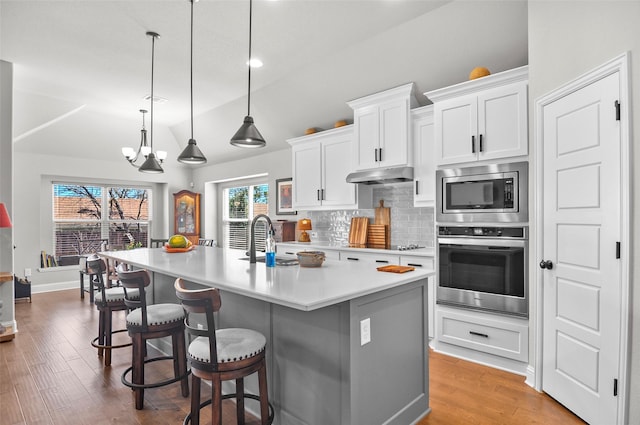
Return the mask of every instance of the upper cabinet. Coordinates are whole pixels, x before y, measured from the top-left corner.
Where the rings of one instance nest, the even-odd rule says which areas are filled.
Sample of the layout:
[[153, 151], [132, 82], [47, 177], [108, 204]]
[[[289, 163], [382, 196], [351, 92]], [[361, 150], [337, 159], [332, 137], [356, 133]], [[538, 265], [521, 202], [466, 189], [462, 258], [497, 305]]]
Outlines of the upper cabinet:
[[351, 152], [353, 136], [353, 125], [350, 125], [310, 135], [287, 140], [292, 148], [293, 194], [293, 209], [304, 210], [343, 209], [371, 208], [371, 188], [346, 182], [346, 177], [352, 170]]
[[434, 157], [435, 147], [435, 138], [433, 104], [411, 110], [411, 137], [413, 141], [414, 149], [414, 207], [434, 206], [436, 185], [435, 182], [435, 161]]
[[522, 67], [425, 93], [434, 104], [435, 130], [435, 152], [437, 165], [455, 164], [523, 156], [528, 155], [528, 128], [527, 92], [528, 66]]
[[409, 135], [409, 114], [411, 108], [418, 105], [414, 94], [414, 84], [410, 83], [398, 87], [348, 102], [348, 104], [354, 111], [353, 171], [358, 171], [374, 169], [380, 167], [388, 167], [412, 165], [412, 145]]

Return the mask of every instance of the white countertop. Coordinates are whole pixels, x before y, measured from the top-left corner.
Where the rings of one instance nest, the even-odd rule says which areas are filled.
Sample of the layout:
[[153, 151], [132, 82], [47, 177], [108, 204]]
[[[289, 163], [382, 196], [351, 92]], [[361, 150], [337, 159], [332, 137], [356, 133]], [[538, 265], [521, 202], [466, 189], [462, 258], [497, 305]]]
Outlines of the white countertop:
[[276, 245], [296, 246], [295, 247], [300, 250], [312, 250], [319, 249], [361, 252], [376, 253], [407, 256], [430, 257], [435, 257], [435, 248], [431, 247], [407, 250], [387, 249], [365, 248], [358, 248], [332, 244], [328, 242], [309, 242], [309, 243], [293, 241], [288, 241], [286, 242], [280, 242]]
[[309, 311], [336, 304], [428, 277], [434, 274], [433, 270], [418, 269], [402, 274], [377, 271], [375, 266], [327, 259], [320, 268], [306, 268], [297, 266], [278, 266], [274, 268], [267, 268], [264, 263], [251, 264], [247, 261], [240, 260], [244, 255], [244, 251], [211, 247], [197, 246], [193, 251], [182, 253], [168, 253], [162, 248], [140, 248], [131, 250], [100, 252], [99, 255], [173, 277], [180, 277], [189, 281], [300, 310]]

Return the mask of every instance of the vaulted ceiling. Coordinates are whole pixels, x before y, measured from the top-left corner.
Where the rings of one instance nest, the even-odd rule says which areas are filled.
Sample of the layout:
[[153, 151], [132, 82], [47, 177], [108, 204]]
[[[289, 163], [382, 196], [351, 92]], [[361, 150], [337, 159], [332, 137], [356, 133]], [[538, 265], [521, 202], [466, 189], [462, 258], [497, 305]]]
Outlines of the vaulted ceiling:
[[[417, 93], [463, 81], [474, 66], [483, 65], [497, 72], [527, 63], [527, 1], [345, 0], [255, 0], [253, 6], [253, 55], [265, 62], [263, 67], [252, 71], [251, 113], [268, 144], [266, 151], [287, 148], [285, 139], [302, 135], [307, 127], [330, 128], [335, 120], [352, 118], [346, 101], [412, 81], [416, 82]], [[169, 160], [173, 162], [189, 138], [189, 62], [190, 0], [74, 0], [0, 0], [0, 59], [14, 64], [14, 147], [15, 151], [121, 160], [121, 146], [137, 146], [142, 119], [138, 109], [149, 109], [151, 62], [151, 39], [144, 34], [150, 30], [161, 35], [156, 42], [154, 94], [168, 101], [154, 106], [154, 148], [169, 151]], [[246, 156], [247, 151], [229, 145], [228, 140], [235, 133], [247, 111], [248, 0], [202, 0], [194, 4], [194, 136], [211, 164]]]

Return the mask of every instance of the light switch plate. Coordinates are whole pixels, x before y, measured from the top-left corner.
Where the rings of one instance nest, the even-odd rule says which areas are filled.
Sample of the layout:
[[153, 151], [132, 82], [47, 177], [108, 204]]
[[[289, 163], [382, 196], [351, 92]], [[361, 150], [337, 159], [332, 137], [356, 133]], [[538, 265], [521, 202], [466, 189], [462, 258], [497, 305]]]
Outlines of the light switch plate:
[[371, 333], [370, 318], [367, 318], [360, 321], [360, 326], [361, 346], [362, 346], [370, 342], [371, 342]]

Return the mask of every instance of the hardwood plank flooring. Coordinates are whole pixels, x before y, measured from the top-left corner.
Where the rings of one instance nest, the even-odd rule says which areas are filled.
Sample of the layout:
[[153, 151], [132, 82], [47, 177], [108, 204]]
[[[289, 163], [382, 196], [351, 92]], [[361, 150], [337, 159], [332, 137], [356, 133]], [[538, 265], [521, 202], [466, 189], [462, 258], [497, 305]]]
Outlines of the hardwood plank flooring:
[[[76, 289], [43, 294], [34, 294], [32, 303], [19, 301], [15, 306], [19, 332], [14, 340], [0, 344], [0, 425], [58, 424], [63, 425], [100, 425], [104, 424], [149, 425], [180, 424], [189, 410], [189, 398], [180, 397], [179, 384], [145, 391], [145, 409], [135, 411], [131, 390], [120, 382], [121, 373], [130, 365], [131, 347], [113, 350], [112, 366], [105, 368], [90, 342], [96, 336], [98, 314], [87, 298], [80, 300]], [[430, 356], [430, 401], [432, 412], [418, 423], [422, 425], [495, 424], [583, 424], [580, 420], [550, 397], [537, 392], [525, 384], [523, 377], [432, 352]], [[149, 373], [155, 376], [169, 376], [172, 372], [169, 362], [159, 362], [149, 366]], [[235, 405], [225, 401], [224, 423], [235, 424]], [[124, 328], [124, 312], [114, 314], [114, 329]], [[207, 407], [201, 414], [204, 425], [210, 422], [210, 411]], [[246, 425], [256, 425], [260, 422], [248, 416]], [[209, 394], [209, 388], [203, 385], [202, 393], [203, 401]], [[115, 335], [116, 340], [123, 341], [127, 333]]]

